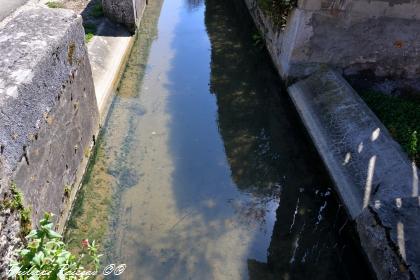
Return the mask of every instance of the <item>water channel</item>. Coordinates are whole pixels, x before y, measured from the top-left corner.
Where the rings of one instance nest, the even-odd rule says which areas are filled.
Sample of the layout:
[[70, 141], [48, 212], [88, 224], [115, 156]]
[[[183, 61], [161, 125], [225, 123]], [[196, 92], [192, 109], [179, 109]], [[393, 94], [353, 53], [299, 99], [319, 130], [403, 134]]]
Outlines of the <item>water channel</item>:
[[137, 39], [87, 175], [69, 223], [66, 238], [75, 246], [84, 238], [97, 239], [105, 253], [104, 263], [124, 263], [128, 268], [117, 279], [368, 279], [367, 270], [351, 236], [351, 231], [343, 210], [338, 203], [319, 158], [305, 135], [279, 78], [244, 7], [232, 0], [154, 0], [149, 2]]

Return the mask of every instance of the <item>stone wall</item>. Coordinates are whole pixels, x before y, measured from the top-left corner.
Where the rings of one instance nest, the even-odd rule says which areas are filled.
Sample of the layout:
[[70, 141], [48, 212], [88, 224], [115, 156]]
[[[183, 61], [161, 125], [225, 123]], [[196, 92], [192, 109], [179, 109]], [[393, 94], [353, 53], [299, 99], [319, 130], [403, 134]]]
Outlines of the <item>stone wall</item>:
[[102, 0], [102, 3], [105, 15], [113, 21], [125, 25], [130, 31], [134, 33], [139, 23], [145, 8], [147, 4], [148, 0]]
[[342, 71], [346, 74], [355, 74], [363, 70], [371, 70], [378, 76], [384, 76], [412, 78], [420, 73], [420, 1], [396, 0], [369, 1], [365, 0], [300, 0], [298, 6], [290, 15], [285, 30], [281, 30], [275, 27], [268, 16], [257, 6], [257, 0], [245, 0], [253, 18], [266, 41], [267, 47], [280, 74], [284, 79], [291, 80], [304, 77], [314, 72], [322, 65], [326, 64]]
[[[84, 41], [84, 34], [81, 17], [70, 11], [64, 10], [40, 8], [25, 9], [18, 14], [5, 26], [0, 30], [0, 47], [2, 54], [0, 61], [0, 134], [1, 153], [0, 158], [0, 192], [4, 199], [8, 194], [10, 184], [13, 180], [24, 195], [25, 205], [31, 208], [33, 224], [37, 223], [45, 211], [53, 212], [61, 223], [67, 218], [61, 215], [71, 204], [69, 197], [75, 192], [84, 170], [95, 135], [98, 131], [98, 112], [93, 85], [91, 69]], [[0, 251], [1, 257], [0, 272], [3, 276], [8, 261], [19, 242], [19, 230], [18, 215], [4, 208], [0, 214]]]

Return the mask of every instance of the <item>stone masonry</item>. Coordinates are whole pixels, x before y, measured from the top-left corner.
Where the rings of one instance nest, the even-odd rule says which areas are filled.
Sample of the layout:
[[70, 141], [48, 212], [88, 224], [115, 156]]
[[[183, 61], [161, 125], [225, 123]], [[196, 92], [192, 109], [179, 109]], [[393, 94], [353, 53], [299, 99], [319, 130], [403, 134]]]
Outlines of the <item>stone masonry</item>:
[[[25, 205], [31, 208], [33, 224], [37, 224], [44, 211], [53, 212], [61, 223], [65, 218], [60, 216], [64, 210], [71, 203], [68, 198], [70, 192], [75, 190], [84, 171], [84, 164], [87, 160], [95, 135], [98, 130], [98, 113], [90, 65], [84, 41], [84, 34], [81, 17], [70, 11], [58, 9], [32, 8], [24, 10], [7, 23], [0, 31], [0, 47], [2, 54], [0, 61], [0, 190], [2, 197], [7, 196], [11, 182], [15, 182], [19, 190], [23, 192]], [[0, 260], [0, 274], [4, 275], [7, 264], [19, 243], [19, 223], [17, 215], [7, 209], [0, 212]]]
[[134, 33], [139, 23], [145, 8], [149, 0], [102, 0], [102, 3], [105, 15], [113, 21], [125, 25], [129, 30], [129, 31]]

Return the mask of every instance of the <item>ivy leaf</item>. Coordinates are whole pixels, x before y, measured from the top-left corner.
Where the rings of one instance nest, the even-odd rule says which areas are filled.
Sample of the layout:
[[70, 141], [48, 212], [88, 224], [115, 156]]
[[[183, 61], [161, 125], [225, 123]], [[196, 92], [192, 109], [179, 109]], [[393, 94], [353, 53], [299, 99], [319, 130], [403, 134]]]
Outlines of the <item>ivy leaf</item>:
[[65, 276], [63, 268], [62, 270], [61, 268], [57, 275], [58, 279], [63, 280], [65, 280]]
[[20, 271], [20, 267], [18, 263], [13, 263], [11, 266], [9, 271], [7, 275], [8, 275], [9, 278], [14, 278], [18, 275]]
[[47, 232], [48, 238], [53, 239], [57, 239], [62, 238], [62, 236], [53, 230], [49, 229]]
[[41, 267], [42, 262], [44, 258], [44, 254], [41, 250], [40, 252], [36, 253], [33, 259], [33, 261], [37, 266]]
[[31, 239], [37, 237], [38, 237], [38, 233], [37, 230], [31, 230], [31, 231], [26, 237], [26, 239]]

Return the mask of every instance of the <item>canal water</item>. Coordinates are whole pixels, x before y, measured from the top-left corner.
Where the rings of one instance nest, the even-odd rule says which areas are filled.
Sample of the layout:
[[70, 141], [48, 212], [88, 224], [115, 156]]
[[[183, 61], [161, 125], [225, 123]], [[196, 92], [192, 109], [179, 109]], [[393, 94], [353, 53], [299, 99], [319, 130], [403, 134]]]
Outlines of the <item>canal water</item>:
[[126, 69], [69, 223], [66, 237], [75, 249], [82, 238], [97, 239], [105, 255], [103, 263], [127, 264], [126, 270], [117, 279], [357, 279], [368, 279], [366, 268], [351, 236], [350, 223], [346, 221], [344, 211], [339, 205], [320, 161], [303, 131], [280, 80], [244, 7], [232, 0], [152, 0], [149, 4]]

